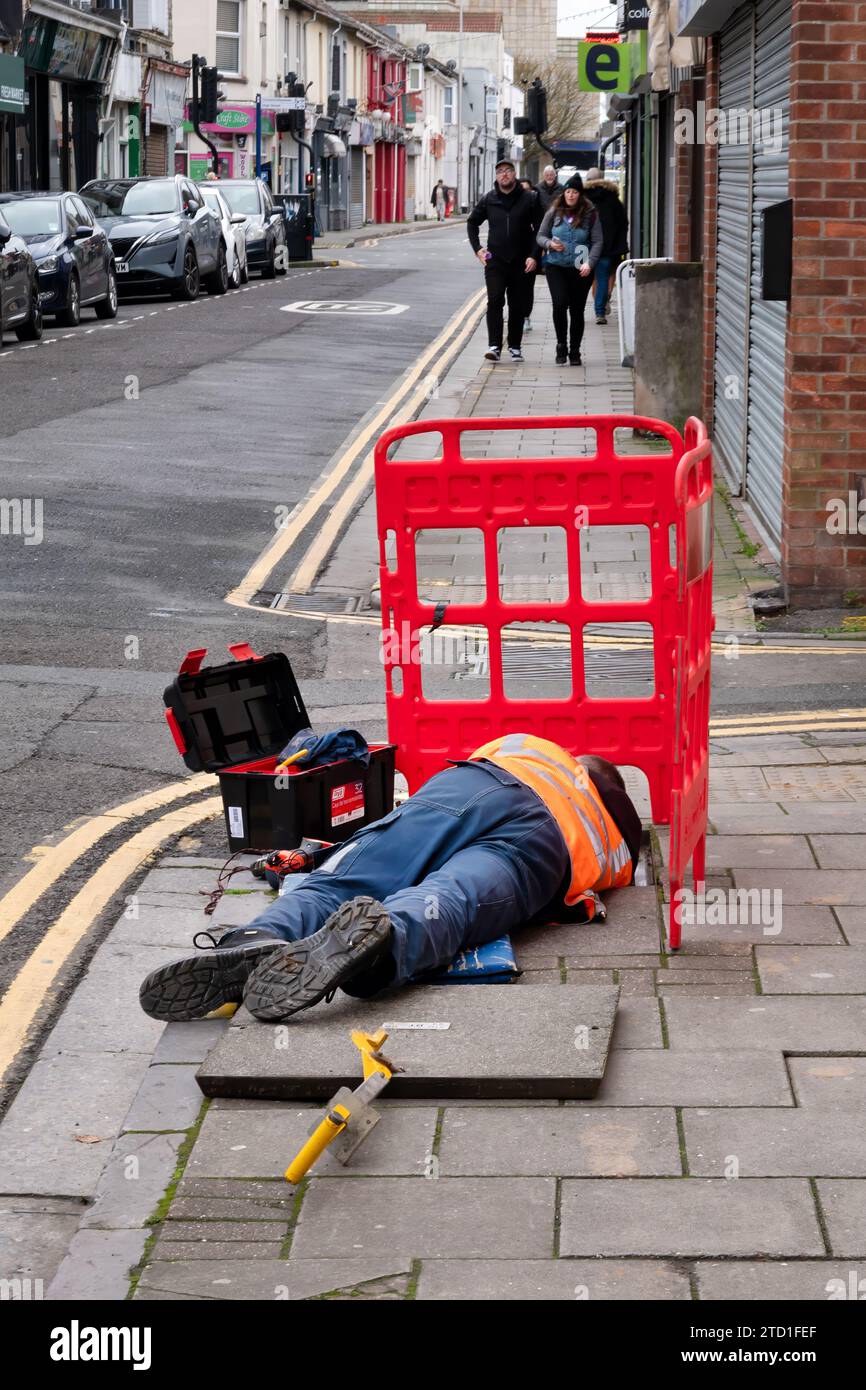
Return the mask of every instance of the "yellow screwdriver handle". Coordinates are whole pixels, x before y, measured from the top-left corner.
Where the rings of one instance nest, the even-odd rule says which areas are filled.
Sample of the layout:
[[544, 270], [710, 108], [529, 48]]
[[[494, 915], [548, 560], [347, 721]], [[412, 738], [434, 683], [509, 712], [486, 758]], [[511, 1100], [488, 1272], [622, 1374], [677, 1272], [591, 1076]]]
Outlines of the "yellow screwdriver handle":
[[285, 1177], [288, 1182], [295, 1184], [299, 1181], [335, 1138], [346, 1128], [349, 1112], [344, 1105], [336, 1105], [323, 1119], [285, 1171]]

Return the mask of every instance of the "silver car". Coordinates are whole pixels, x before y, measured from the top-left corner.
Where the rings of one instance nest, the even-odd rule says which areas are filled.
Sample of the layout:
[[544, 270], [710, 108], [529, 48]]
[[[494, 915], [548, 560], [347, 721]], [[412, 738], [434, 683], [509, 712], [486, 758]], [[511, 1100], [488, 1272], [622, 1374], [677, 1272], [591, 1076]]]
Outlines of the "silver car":
[[245, 227], [246, 219], [243, 214], [233, 214], [218, 188], [211, 186], [206, 182], [199, 186], [206, 205], [219, 217], [226, 249], [229, 284], [234, 288], [247, 283], [249, 276], [247, 260]]
[[217, 188], [225, 199], [233, 215], [243, 215], [249, 270], [259, 270], [263, 278], [272, 278], [277, 274], [286, 273], [288, 266], [288, 253], [286, 223], [281, 209], [276, 205], [264, 179], [247, 179], [209, 180], [200, 187]]

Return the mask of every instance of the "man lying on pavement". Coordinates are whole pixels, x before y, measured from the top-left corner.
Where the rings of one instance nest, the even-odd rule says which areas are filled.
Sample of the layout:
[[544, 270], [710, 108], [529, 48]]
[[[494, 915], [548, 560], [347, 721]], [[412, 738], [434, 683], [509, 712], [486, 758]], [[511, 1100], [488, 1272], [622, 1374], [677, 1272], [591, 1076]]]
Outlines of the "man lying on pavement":
[[638, 859], [642, 825], [616, 766], [591, 754], [576, 759], [552, 741], [513, 733], [482, 746], [469, 758], [435, 775], [400, 807], [357, 832], [296, 888], [275, 901], [248, 927], [227, 930], [216, 947], [153, 970], [140, 987], [143, 1011], [157, 1019], [176, 1022], [200, 1018], [226, 1003], [243, 1003], [258, 1019], [278, 1021], [333, 995], [338, 987], [351, 996], [365, 998], [447, 966], [459, 952], [480, 945], [524, 924], [593, 915], [596, 892], [632, 883]]

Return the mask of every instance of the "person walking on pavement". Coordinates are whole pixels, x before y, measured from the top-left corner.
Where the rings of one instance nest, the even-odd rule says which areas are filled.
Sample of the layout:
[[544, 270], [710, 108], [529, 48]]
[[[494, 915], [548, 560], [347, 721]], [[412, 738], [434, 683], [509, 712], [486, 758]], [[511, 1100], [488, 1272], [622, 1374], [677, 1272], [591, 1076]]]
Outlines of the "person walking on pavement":
[[438, 221], [443, 221], [446, 214], [446, 191], [443, 180], [440, 178], [434, 187], [431, 198], [431, 203], [435, 210]]
[[[537, 269], [536, 235], [538, 230], [539, 206], [537, 197], [518, 185], [514, 163], [503, 159], [496, 166], [496, 180], [493, 188], [481, 197], [467, 220], [468, 237], [474, 253], [484, 266], [488, 300], [487, 307], [488, 348], [485, 359], [495, 362], [499, 361], [502, 349], [504, 304], [508, 300], [508, 351], [513, 362], [524, 361], [521, 346], [529, 284], [528, 279]], [[480, 227], [486, 222], [488, 226], [487, 249], [480, 248]]]
[[[531, 272], [527, 278], [527, 286], [524, 329], [524, 333], [532, 331], [531, 317], [534, 306], [535, 284], [538, 271], [537, 266], [535, 271]], [[529, 179], [520, 179], [520, 186], [538, 200], [537, 191]], [[541, 219], [540, 202], [537, 214], [539, 225]]]
[[553, 202], [558, 198], [562, 191], [562, 186], [559, 182], [556, 169], [551, 164], [544, 168], [541, 181], [537, 186], [536, 190], [540, 203], [542, 214], [546, 213]]
[[586, 196], [596, 208], [601, 219], [603, 238], [602, 254], [596, 267], [595, 284], [595, 304], [596, 324], [606, 325], [610, 302], [615, 282], [617, 268], [628, 252], [628, 216], [620, 197], [618, 185], [611, 181], [606, 181], [598, 168], [592, 168], [587, 173], [584, 188]]
[[581, 365], [581, 347], [584, 329], [584, 313], [594, 270], [601, 255], [603, 239], [599, 214], [585, 196], [581, 176], [576, 173], [568, 182], [556, 202], [549, 208], [542, 221], [537, 239], [544, 252], [544, 266], [553, 306], [553, 318], [556, 335], [556, 365], [564, 365], [567, 358], [571, 365]]
[[361, 829], [295, 888], [277, 899], [250, 926], [228, 929], [215, 948], [156, 968], [139, 989], [141, 1006], [149, 1016], [170, 1022], [200, 1018], [225, 1004], [243, 1002], [256, 1018], [272, 1021], [286, 1018], [341, 989], [350, 996], [364, 998], [439, 970], [463, 950], [486, 943], [525, 923], [591, 919], [601, 907], [596, 893], [632, 883], [640, 852], [641, 824], [617, 767], [600, 757], [574, 757], [551, 741], [525, 734], [509, 734], [482, 746], [469, 758], [437, 774], [403, 804], [379, 821]]

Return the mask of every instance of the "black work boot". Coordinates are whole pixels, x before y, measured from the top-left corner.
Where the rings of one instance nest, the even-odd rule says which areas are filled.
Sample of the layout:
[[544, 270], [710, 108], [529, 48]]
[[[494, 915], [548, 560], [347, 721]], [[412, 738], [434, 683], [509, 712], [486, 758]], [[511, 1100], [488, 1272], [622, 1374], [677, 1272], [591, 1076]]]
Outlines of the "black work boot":
[[198, 954], [159, 967], [147, 976], [140, 987], [139, 998], [144, 1012], [160, 1021], [188, 1021], [201, 1018], [225, 1004], [241, 1002], [246, 978], [262, 960], [285, 946], [285, 940], [254, 928], [231, 930], [231, 944], [223, 946], [206, 932], [197, 934], [208, 938], [210, 946], [201, 948]]
[[279, 952], [263, 960], [250, 975], [244, 991], [244, 1004], [255, 1017], [266, 1022], [284, 1019], [334, 993], [337, 988], [371, 967], [387, 950], [393, 930], [386, 908], [370, 897], [357, 897], [341, 906], [315, 934], [300, 940], [284, 944]]

